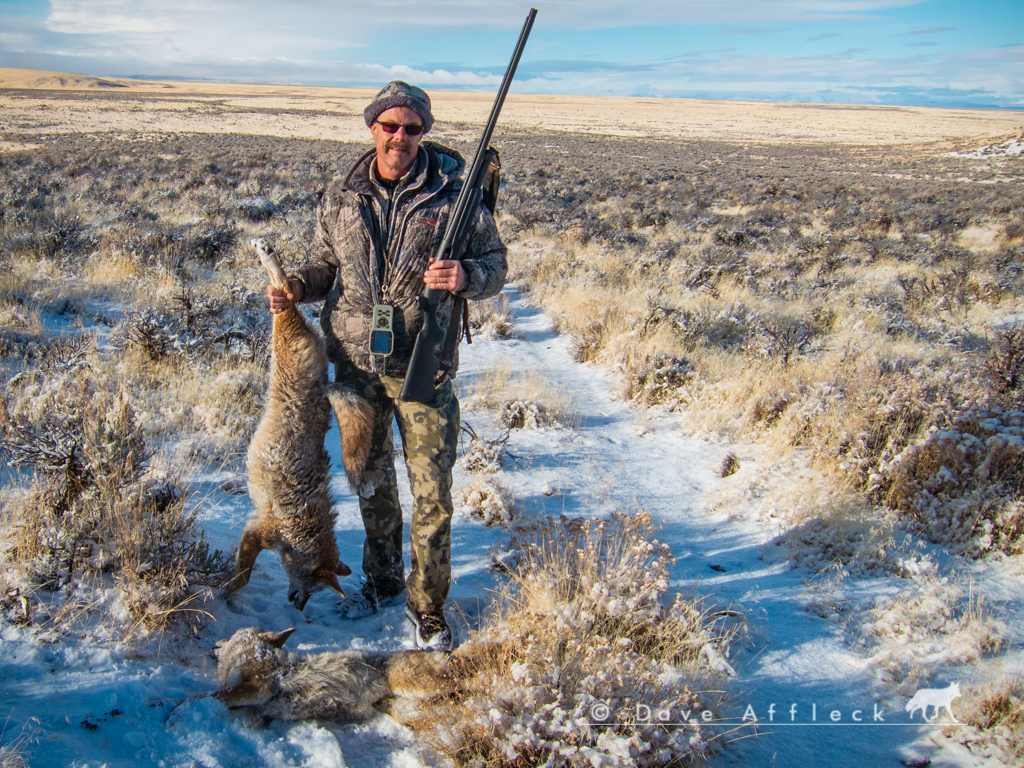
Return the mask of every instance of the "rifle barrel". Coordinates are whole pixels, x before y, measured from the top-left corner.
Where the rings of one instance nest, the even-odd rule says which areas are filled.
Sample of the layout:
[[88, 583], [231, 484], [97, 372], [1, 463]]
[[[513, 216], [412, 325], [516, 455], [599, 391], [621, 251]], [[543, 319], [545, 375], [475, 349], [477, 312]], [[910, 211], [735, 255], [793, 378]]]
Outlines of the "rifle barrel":
[[[466, 209], [471, 188], [474, 186], [483, 170], [482, 166], [499, 116], [513, 80], [537, 13], [537, 8], [531, 8], [526, 19], [487, 121], [480, 141], [453, 211], [452, 224], [459, 224], [468, 213]], [[442, 253], [437, 257], [444, 258], [443, 252], [449, 248], [454, 239], [451, 225], [442, 244]]]
[[[485, 169], [483, 165], [488, 158], [489, 143], [537, 14], [537, 8], [530, 9], [491, 111], [481, 139], [449, 220], [441, 245], [436, 255], [437, 260], [452, 258], [461, 259], [463, 247], [468, 240], [468, 231], [475, 221], [481, 197], [480, 187]], [[438, 304], [446, 291], [426, 288], [419, 301], [423, 317], [423, 325], [416, 338], [400, 397], [400, 401], [427, 404], [433, 402], [436, 367], [436, 347], [443, 337], [436, 318]]]
[[496, 124], [513, 80], [537, 13], [537, 8], [531, 8], [526, 19], [509, 64], [489, 116], [484, 133], [478, 146], [473, 165], [467, 179], [475, 179], [488, 148]]

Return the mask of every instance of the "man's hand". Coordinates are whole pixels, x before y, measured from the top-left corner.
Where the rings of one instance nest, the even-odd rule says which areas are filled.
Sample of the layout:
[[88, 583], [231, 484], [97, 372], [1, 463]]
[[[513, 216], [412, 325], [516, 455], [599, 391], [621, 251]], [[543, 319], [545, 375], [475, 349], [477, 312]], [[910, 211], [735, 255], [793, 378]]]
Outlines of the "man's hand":
[[455, 260], [442, 260], [431, 263], [424, 275], [424, 282], [428, 288], [453, 292], [457, 292], [465, 286], [466, 280], [466, 274], [460, 261]]
[[301, 300], [303, 295], [302, 284], [299, 280], [289, 280], [289, 292], [285, 293], [275, 288], [272, 284], [268, 284], [267, 294], [268, 296], [271, 314], [279, 314], [284, 311], [292, 304]]

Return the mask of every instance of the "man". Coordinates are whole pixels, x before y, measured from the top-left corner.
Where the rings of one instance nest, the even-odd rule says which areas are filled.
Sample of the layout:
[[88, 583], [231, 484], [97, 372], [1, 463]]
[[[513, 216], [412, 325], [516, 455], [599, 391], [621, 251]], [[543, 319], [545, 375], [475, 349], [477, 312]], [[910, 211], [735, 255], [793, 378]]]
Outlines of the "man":
[[[336, 379], [362, 394], [376, 410], [374, 440], [359, 501], [366, 534], [363, 559], [364, 586], [341, 603], [341, 615], [354, 619], [374, 614], [381, 605], [394, 603], [407, 588], [407, 612], [416, 629], [416, 642], [420, 648], [449, 649], [452, 637], [443, 612], [450, 584], [450, 543], [452, 470], [460, 427], [459, 406], [450, 382], [458, 367], [457, 345], [460, 318], [455, 297], [477, 300], [499, 293], [507, 272], [506, 253], [489, 210], [480, 207], [463, 261], [443, 260], [432, 263], [462, 184], [463, 158], [455, 151], [422, 139], [434, 124], [429, 97], [419, 88], [394, 80], [379, 92], [363, 113], [376, 145], [357, 161], [342, 184], [327, 189], [318, 208], [312, 257], [289, 280], [290, 291], [286, 295], [268, 286], [271, 312], [281, 312], [291, 302], [324, 302], [321, 318]], [[426, 286], [447, 291], [436, 314], [447, 339], [439, 348], [434, 400], [430, 406], [400, 402], [399, 395], [422, 317], [417, 301]], [[402, 517], [393, 458], [392, 420], [397, 420], [414, 503], [410, 523], [410, 573], [406, 581], [402, 556]]]

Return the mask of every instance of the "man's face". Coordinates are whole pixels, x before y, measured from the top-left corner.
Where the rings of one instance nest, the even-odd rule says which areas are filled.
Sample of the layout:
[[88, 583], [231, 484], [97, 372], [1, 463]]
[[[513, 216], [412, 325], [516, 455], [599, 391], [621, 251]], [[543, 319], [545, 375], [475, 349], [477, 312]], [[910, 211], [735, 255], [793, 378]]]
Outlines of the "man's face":
[[415, 161], [419, 144], [424, 134], [413, 136], [407, 134], [404, 128], [399, 128], [395, 133], [388, 133], [379, 123], [403, 125], [422, 125], [422, 119], [415, 111], [407, 107], [398, 106], [388, 109], [381, 113], [371, 127], [371, 132], [376, 140], [377, 170], [381, 177], [388, 180], [397, 180], [407, 173]]

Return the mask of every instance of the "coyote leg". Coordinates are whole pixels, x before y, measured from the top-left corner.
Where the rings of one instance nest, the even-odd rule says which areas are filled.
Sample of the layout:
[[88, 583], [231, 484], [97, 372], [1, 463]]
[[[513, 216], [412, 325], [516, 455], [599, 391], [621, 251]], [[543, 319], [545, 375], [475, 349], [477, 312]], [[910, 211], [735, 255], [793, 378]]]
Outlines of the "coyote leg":
[[219, 700], [228, 708], [235, 708], [251, 706], [258, 706], [266, 703], [273, 694], [266, 681], [257, 678], [244, 681], [229, 689], [223, 689], [214, 693], [213, 697]]
[[264, 548], [261, 536], [258, 531], [247, 528], [243, 532], [238, 551], [235, 574], [230, 587], [231, 592], [248, 584], [257, 557]]
[[273, 251], [272, 247], [262, 238], [255, 238], [250, 241], [252, 247], [256, 250], [261, 262], [270, 274], [270, 280], [276, 289], [287, 292], [289, 289], [289, 284], [287, 278], [279, 260]]

